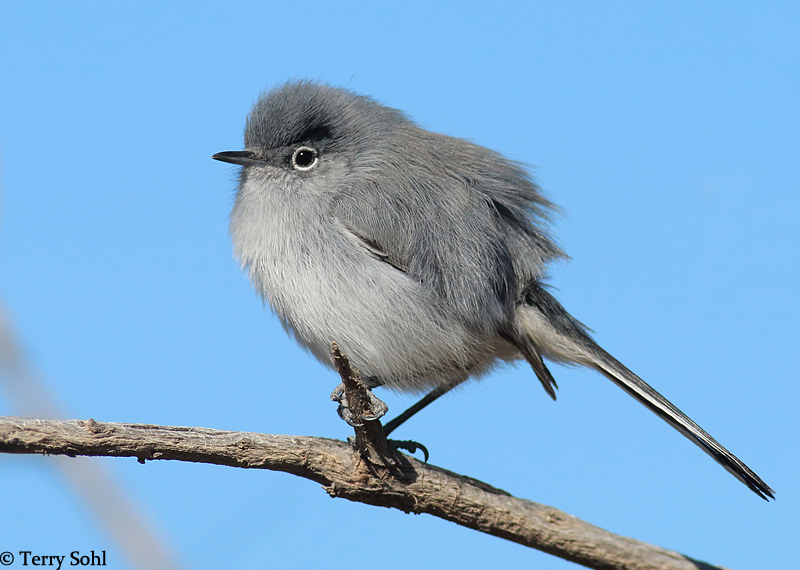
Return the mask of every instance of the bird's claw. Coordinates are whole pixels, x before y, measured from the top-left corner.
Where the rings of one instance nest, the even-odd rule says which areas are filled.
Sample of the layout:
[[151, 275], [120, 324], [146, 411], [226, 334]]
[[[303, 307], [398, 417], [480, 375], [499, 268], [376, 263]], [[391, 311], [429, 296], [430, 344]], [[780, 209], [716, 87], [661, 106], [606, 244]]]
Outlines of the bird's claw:
[[427, 463], [429, 458], [429, 453], [426, 447], [421, 443], [411, 440], [394, 440], [390, 439], [386, 441], [394, 448], [407, 451], [413, 455], [418, 450], [422, 451], [424, 456], [424, 462]]

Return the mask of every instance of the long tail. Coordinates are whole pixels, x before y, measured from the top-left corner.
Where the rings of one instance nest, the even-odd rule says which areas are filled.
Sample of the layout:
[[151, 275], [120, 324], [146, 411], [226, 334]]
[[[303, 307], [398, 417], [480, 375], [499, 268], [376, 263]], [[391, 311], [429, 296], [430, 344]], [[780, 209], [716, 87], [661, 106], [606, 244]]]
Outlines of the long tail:
[[552, 378], [548, 370], [543, 377], [539, 369], [544, 366], [540, 354], [554, 361], [582, 365], [596, 369], [697, 445], [728, 471], [763, 499], [774, 498], [774, 491], [746, 465], [663, 396], [603, 349], [590, 337], [585, 326], [572, 317], [538, 282], [531, 282], [523, 293], [523, 303], [519, 309], [520, 330], [514, 335], [513, 344], [531, 347], [521, 351], [528, 361], [535, 357], [534, 371], [547, 389]]

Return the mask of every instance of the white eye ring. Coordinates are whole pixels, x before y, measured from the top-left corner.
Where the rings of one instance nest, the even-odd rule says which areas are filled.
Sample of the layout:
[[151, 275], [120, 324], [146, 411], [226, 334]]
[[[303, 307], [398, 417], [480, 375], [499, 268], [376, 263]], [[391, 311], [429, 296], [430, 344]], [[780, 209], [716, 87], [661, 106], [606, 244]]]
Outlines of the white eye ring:
[[291, 160], [293, 168], [299, 171], [307, 171], [315, 167], [318, 162], [318, 152], [313, 148], [305, 146], [301, 146], [296, 149], [293, 154]]

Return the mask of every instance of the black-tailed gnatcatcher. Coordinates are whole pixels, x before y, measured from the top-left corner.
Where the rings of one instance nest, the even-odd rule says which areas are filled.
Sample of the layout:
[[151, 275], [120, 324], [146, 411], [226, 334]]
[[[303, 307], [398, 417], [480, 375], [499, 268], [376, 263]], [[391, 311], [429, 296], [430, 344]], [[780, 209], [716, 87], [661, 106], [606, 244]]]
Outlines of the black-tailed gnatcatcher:
[[244, 135], [245, 150], [218, 153], [215, 159], [243, 166], [229, 226], [237, 256], [256, 288], [296, 339], [322, 362], [330, 364], [330, 344], [335, 341], [370, 384], [413, 393], [433, 388], [432, 399], [468, 378], [481, 375], [500, 361], [527, 360], [548, 394], [555, 400], [556, 383], [543, 360], [587, 366], [600, 372], [691, 440], [762, 498], [774, 498], [773, 491], [754, 472], [660, 394], [595, 343], [582, 325], [561, 306], [543, 284], [546, 263], [566, 256], [549, 235], [548, 220], [553, 207], [521, 166], [477, 144], [424, 130], [398, 111], [346, 90], [308, 81], [294, 81], [269, 91], [258, 100], [248, 118]]

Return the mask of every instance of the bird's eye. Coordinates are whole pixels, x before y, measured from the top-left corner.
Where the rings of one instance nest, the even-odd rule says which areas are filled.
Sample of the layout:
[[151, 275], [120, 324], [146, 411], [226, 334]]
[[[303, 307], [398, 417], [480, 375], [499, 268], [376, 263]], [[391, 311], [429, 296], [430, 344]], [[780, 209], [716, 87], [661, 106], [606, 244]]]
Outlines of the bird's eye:
[[316, 166], [318, 159], [318, 154], [316, 150], [310, 147], [303, 146], [296, 149], [292, 156], [292, 165], [294, 169], [301, 171], [306, 171]]

